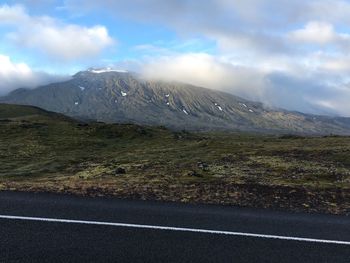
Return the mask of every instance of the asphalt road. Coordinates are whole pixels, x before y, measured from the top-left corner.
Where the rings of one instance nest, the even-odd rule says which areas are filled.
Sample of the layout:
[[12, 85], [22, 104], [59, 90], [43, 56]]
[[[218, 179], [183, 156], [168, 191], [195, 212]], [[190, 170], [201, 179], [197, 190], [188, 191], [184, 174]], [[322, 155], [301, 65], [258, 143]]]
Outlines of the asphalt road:
[[110, 198], [87, 198], [62, 195], [6, 192], [0, 192], [0, 262], [319, 262], [350, 262], [350, 217], [279, 212], [267, 210], [207, 205], [190, 205], [171, 203], [121, 200]]

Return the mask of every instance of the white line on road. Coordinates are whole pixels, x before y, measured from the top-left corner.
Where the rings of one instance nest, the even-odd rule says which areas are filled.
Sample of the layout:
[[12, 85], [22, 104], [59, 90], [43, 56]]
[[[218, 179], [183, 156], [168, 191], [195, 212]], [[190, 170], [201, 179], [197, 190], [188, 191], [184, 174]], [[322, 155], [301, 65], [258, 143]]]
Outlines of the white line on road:
[[323, 239], [319, 239], [296, 237], [282, 236], [276, 235], [272, 235], [249, 233], [240, 232], [224, 231], [203, 229], [185, 228], [178, 227], [160, 226], [152, 225], [134, 224], [120, 223], [106, 222], [94, 221], [76, 220], [64, 219], [48, 218], [34, 217], [18, 216], [4, 215], [0, 215], [0, 219], [18, 220], [35, 221], [45, 222], [66, 223], [77, 224], [94, 225], [107, 226], [122, 227], [144, 229], [164, 230], [171, 231], [189, 232], [211, 234], [225, 235], [240, 236], [260, 238], [274, 239], [296, 241], [306, 242], [321, 243], [331, 244], [346, 245], [350, 245], [350, 241], [327, 240]]

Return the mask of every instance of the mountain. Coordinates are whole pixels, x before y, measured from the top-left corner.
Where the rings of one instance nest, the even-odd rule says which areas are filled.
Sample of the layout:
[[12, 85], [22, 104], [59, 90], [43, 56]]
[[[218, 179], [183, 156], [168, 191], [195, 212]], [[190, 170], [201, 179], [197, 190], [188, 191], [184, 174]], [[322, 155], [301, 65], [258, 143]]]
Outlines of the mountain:
[[0, 99], [1, 103], [31, 105], [80, 119], [101, 121], [111, 123], [133, 123], [145, 125], [161, 125], [175, 129], [200, 130], [235, 130], [257, 132], [297, 133], [314, 134], [350, 134], [350, 119], [311, 115], [278, 109], [269, 108], [260, 103], [251, 101], [226, 93], [182, 83], [143, 79], [136, 74], [121, 70], [108, 69], [91, 69], [79, 72], [73, 76], [70, 80], [39, 87], [35, 89], [19, 89]]

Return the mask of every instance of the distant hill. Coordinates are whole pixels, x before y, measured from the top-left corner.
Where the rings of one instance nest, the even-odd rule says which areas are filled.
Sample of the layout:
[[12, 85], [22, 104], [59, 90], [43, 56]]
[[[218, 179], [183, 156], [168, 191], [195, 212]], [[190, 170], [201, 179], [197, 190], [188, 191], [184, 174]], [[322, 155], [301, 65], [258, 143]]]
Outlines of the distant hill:
[[12, 120], [48, 120], [46, 119], [55, 120], [60, 120], [65, 121], [74, 122], [75, 120], [62, 114], [57, 113], [53, 112], [47, 111], [38, 107], [25, 105], [6, 104], [0, 103], [0, 120], [7, 120], [5, 119]]
[[108, 69], [92, 69], [75, 74], [69, 81], [46, 85], [33, 89], [18, 89], [6, 96], [0, 98], [0, 102], [6, 103], [38, 106], [46, 110], [57, 112], [76, 118], [101, 121], [111, 123], [132, 123], [144, 125], [161, 125], [174, 129], [201, 130], [222, 130], [259, 132], [282, 133], [329, 134], [350, 134], [350, 120], [346, 118], [336, 118], [304, 114], [280, 109], [269, 108], [260, 103], [251, 101], [226, 93], [176, 82], [152, 81], [142, 79], [135, 74], [123, 71]]

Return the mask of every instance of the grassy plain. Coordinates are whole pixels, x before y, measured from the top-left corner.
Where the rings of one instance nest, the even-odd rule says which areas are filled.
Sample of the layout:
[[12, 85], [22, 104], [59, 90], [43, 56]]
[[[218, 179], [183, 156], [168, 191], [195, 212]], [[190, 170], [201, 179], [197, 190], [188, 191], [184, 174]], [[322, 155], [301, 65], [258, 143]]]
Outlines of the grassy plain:
[[323, 137], [307, 137], [288, 135], [264, 135], [233, 133], [194, 133], [171, 131], [161, 127], [144, 127], [127, 124], [81, 123], [58, 114], [43, 111], [37, 108], [22, 106], [0, 105], [0, 189], [5, 190], [38, 191], [57, 192], [99, 196], [104, 195], [131, 198], [206, 203], [215, 203], [248, 206], [345, 214], [350, 213], [350, 137], [327, 136]]

